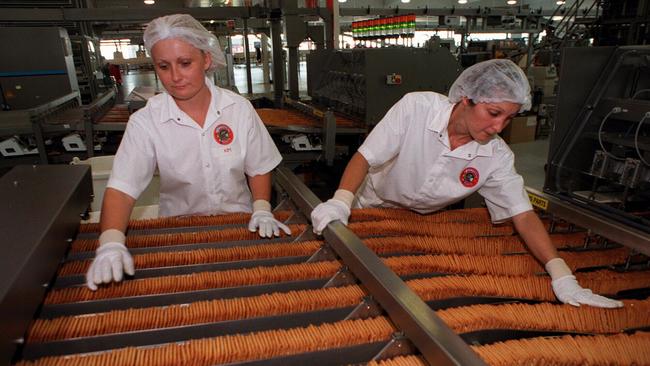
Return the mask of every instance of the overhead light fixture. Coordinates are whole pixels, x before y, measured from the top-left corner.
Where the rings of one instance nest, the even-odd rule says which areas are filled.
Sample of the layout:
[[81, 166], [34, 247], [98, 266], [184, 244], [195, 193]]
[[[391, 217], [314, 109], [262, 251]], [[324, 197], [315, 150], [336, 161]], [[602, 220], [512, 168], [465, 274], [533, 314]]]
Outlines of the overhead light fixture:
[[401, 3], [410, 3], [410, 0], [401, 0]]
[[558, 0], [557, 2], [556, 0], [556, 5], [564, 5], [565, 3], [565, 1], [563, 0]]
[[343, 3], [347, 2], [347, 0], [338, 0], [339, 3]]
[[155, 4], [155, 0], [144, 0], [144, 4], [148, 5], [152, 5]]
[[507, 3], [509, 5], [513, 5], [517, 4], [517, 1], [515, 0], [508, 0]]
[[458, 0], [458, 4], [467, 4], [468, 0]]

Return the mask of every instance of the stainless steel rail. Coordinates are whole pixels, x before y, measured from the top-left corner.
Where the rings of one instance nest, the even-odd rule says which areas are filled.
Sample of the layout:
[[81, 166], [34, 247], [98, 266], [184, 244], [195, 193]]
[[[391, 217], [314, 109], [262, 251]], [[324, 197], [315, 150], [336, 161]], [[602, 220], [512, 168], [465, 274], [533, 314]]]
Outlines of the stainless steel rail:
[[532, 188], [526, 187], [533, 206], [548, 212], [576, 225], [589, 230], [593, 233], [601, 236], [633, 249], [639, 252], [650, 256], [650, 235], [636, 229], [611, 220], [599, 214], [579, 207], [569, 202], [563, 201], [553, 196], [544, 193]]
[[[323, 233], [326, 240], [361, 283], [373, 297], [386, 311], [393, 322], [410, 339], [430, 365], [485, 365], [478, 355], [471, 350], [464, 341], [449, 328], [397, 275], [384, 265], [378, 256], [364, 245], [361, 240], [341, 223], [337, 221], [329, 224]], [[276, 170], [276, 180], [306, 217], [309, 217], [314, 207], [321, 202], [288, 168], [281, 167]]]

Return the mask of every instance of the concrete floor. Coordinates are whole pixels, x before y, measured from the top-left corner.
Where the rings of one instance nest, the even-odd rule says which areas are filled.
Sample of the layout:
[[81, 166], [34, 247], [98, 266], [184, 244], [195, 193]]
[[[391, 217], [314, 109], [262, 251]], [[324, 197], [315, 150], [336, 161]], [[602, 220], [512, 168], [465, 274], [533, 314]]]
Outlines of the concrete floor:
[[544, 184], [545, 172], [544, 168], [547, 161], [549, 146], [549, 139], [544, 139], [531, 142], [509, 145], [515, 156], [515, 167], [517, 171], [524, 179], [525, 185], [535, 189], [542, 190]]

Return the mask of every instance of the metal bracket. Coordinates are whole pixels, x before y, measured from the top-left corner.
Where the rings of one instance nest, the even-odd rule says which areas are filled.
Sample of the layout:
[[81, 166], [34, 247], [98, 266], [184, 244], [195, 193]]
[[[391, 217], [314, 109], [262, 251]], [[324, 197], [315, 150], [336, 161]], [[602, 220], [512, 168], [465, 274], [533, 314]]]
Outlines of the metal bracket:
[[305, 230], [296, 237], [293, 241], [294, 242], [304, 241], [317, 240], [317, 238], [314, 233], [310, 230], [311, 226], [307, 226]]
[[400, 332], [393, 334], [392, 338], [389, 342], [372, 360], [377, 361], [388, 359], [400, 356], [411, 355], [417, 353], [416, 349], [410, 341]]
[[323, 288], [335, 287], [339, 287], [343, 286], [356, 284], [357, 280], [355, 276], [350, 272], [346, 266], [344, 266], [335, 274], [330, 279], [327, 283], [323, 285]]
[[337, 259], [335, 254], [333, 250], [327, 245], [323, 245], [305, 262], [310, 263], [311, 263], [323, 261], [330, 261], [335, 260]]
[[284, 222], [286, 225], [293, 224], [309, 224], [309, 222], [300, 212], [297, 208], [291, 201], [286, 194], [283, 194], [283, 198], [278, 204], [273, 211], [283, 211], [288, 210], [293, 212]]
[[382, 311], [378, 303], [370, 296], [366, 296], [359, 305], [356, 306], [344, 320], [365, 319], [375, 317], [381, 315]]

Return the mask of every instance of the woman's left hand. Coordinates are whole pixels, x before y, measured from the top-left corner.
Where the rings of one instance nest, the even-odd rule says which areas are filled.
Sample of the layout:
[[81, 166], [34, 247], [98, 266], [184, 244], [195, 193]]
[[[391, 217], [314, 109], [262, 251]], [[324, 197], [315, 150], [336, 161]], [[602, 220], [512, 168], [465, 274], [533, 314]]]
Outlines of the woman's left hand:
[[272, 212], [263, 210], [258, 210], [253, 213], [249, 222], [248, 229], [252, 232], [258, 232], [260, 236], [270, 238], [274, 236], [280, 236], [280, 229], [285, 232], [286, 235], [291, 235], [291, 231], [289, 227], [281, 222], [274, 218]]

